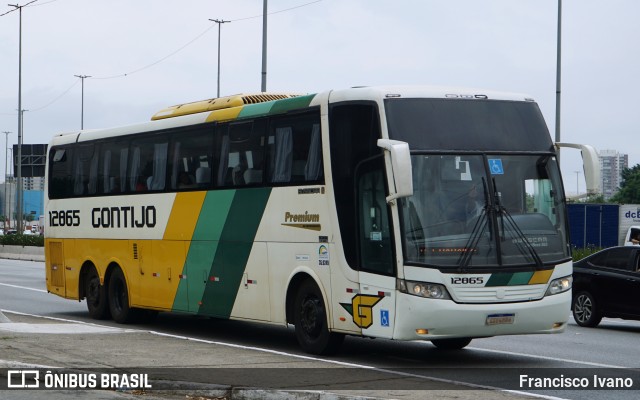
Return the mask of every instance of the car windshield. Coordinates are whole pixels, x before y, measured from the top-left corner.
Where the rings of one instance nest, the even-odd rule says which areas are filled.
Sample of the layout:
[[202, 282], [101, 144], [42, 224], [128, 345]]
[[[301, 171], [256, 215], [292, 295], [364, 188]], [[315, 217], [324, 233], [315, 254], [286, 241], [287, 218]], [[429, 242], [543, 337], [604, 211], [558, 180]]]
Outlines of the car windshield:
[[565, 238], [566, 224], [560, 177], [555, 156], [548, 154], [430, 154], [421, 152], [412, 154], [414, 195], [400, 200], [405, 261], [410, 264], [444, 267], [468, 267], [509, 266], [556, 263], [569, 257], [568, 248]]

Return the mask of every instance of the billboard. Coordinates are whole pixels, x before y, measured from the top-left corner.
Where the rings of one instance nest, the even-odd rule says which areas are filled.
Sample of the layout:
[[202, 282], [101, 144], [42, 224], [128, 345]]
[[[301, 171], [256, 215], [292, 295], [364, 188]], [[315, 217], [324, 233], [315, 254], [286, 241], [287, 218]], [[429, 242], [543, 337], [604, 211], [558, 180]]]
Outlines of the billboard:
[[[23, 178], [36, 177], [44, 177], [45, 173], [45, 168], [47, 149], [48, 144], [22, 144], [21, 153], [21, 175]], [[17, 176], [18, 160], [18, 144], [13, 144], [13, 158], [14, 176]]]

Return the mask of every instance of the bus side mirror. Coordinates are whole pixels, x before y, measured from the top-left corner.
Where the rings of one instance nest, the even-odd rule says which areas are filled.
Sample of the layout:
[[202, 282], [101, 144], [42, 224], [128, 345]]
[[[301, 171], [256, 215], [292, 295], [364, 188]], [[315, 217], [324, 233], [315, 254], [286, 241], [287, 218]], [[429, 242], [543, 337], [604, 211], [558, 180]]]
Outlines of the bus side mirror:
[[408, 143], [389, 139], [378, 139], [377, 145], [388, 152], [390, 156], [391, 162], [394, 188], [389, 188], [390, 192], [386, 199], [389, 203], [398, 198], [413, 196], [413, 183], [412, 174], [411, 157]]
[[581, 151], [583, 162], [583, 166], [587, 192], [588, 195], [592, 195], [600, 193], [600, 186], [601, 180], [599, 158], [596, 149], [590, 145], [567, 143], [554, 143], [557, 149], [564, 147], [577, 149]]

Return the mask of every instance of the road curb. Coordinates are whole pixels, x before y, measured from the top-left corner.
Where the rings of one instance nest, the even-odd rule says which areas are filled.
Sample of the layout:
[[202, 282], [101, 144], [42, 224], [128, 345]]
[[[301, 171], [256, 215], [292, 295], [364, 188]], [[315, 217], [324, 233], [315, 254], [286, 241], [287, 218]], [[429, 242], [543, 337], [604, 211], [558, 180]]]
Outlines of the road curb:
[[3, 311], [0, 311], [0, 323], [8, 323], [12, 321], [1, 312]]

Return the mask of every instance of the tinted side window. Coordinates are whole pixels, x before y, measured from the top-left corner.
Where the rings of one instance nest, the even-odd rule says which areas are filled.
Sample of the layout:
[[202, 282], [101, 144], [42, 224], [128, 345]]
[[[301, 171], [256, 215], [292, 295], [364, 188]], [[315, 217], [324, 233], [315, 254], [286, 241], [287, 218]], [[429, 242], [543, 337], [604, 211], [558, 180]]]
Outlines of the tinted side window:
[[359, 256], [361, 270], [379, 274], [392, 275], [394, 271], [394, 264], [393, 249], [391, 237], [391, 224], [386, 197], [387, 189], [385, 184], [384, 161], [383, 157], [378, 157], [362, 163], [356, 168], [356, 183], [358, 195], [358, 217], [359, 229], [358, 233], [359, 239]]
[[629, 260], [630, 262], [630, 255], [633, 248], [630, 247], [626, 248], [614, 248], [604, 251], [599, 254], [595, 256], [590, 260], [590, 264], [596, 266], [626, 270], [630, 269]]
[[358, 263], [356, 250], [358, 246], [356, 211], [356, 204], [354, 184], [355, 168], [362, 161], [375, 155], [381, 154], [381, 149], [377, 147], [377, 140], [380, 136], [379, 116], [376, 105], [372, 103], [345, 103], [332, 106], [330, 110], [330, 131], [331, 163], [336, 204], [343, 247], [349, 265], [355, 269]]
[[615, 248], [608, 251], [606, 266], [612, 268], [623, 270], [630, 270], [630, 257], [632, 248]]
[[310, 182], [321, 182], [323, 178], [322, 149], [319, 111], [295, 116], [284, 116], [274, 117], [271, 121], [267, 145], [267, 156], [269, 164], [269, 172], [268, 181], [275, 184], [280, 184]]
[[105, 194], [126, 192], [127, 171], [127, 167], [129, 155], [129, 151], [128, 142], [123, 141], [117, 142], [105, 142], [100, 145], [99, 150], [100, 155], [98, 169], [98, 193]]
[[129, 163], [126, 186], [128, 192], [133, 192], [156, 191], [164, 190], [166, 182], [167, 170], [168, 139], [164, 136], [154, 136], [156, 135], [137, 139], [131, 142], [130, 150]]
[[72, 172], [73, 156], [73, 151], [71, 147], [67, 146], [68, 147], [54, 147], [49, 152], [49, 160], [50, 166], [48, 187], [49, 197], [55, 199], [67, 197], [73, 194], [74, 181]]
[[264, 162], [264, 149], [266, 125], [266, 119], [252, 121], [244, 121], [225, 124], [220, 126], [218, 149], [219, 153], [217, 163], [218, 168], [216, 179], [217, 186], [222, 187], [232, 186], [236, 187], [262, 185], [265, 167]]
[[76, 147], [74, 152], [73, 171], [73, 196], [79, 196], [95, 194], [96, 192], [97, 179], [98, 155], [95, 151], [95, 146], [92, 142], [91, 144], [82, 144]]
[[171, 147], [170, 166], [170, 188], [173, 190], [187, 190], [197, 188], [206, 188], [211, 185], [214, 168], [213, 167], [213, 125], [208, 125], [195, 130], [191, 130], [184, 132], [179, 132], [173, 135]]

